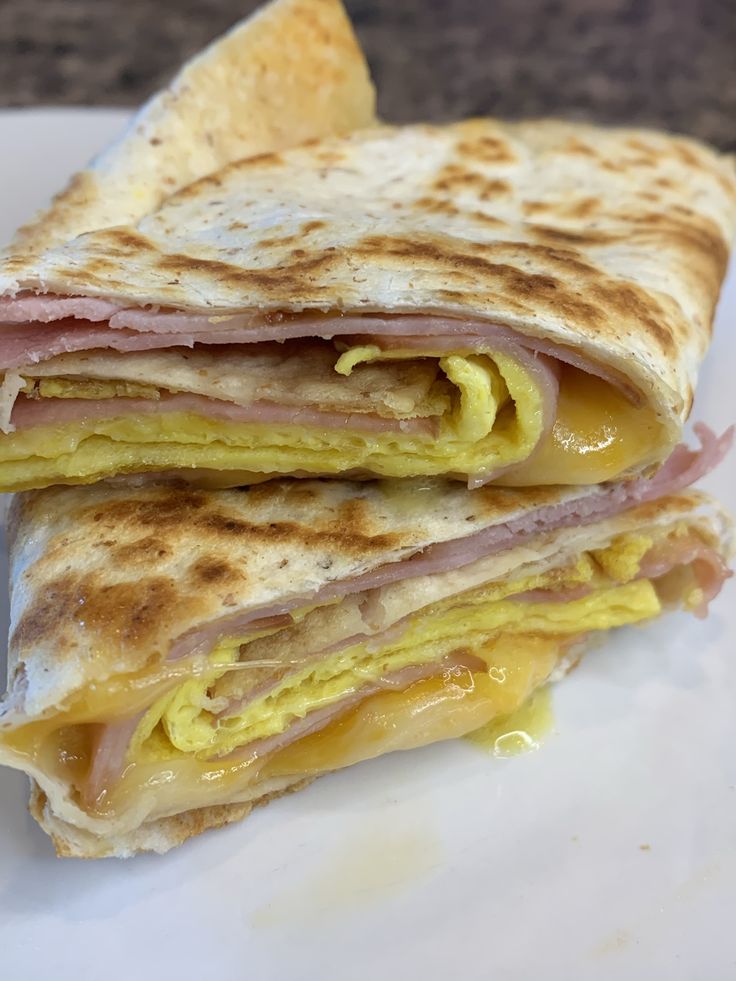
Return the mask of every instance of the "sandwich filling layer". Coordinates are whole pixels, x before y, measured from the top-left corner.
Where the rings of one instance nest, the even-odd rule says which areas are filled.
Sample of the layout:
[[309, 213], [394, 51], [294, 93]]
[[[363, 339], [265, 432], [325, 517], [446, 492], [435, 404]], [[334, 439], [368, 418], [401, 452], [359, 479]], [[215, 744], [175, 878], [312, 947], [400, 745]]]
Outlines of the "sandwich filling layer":
[[[681, 521], [672, 528], [622, 534], [607, 544], [545, 571], [528, 573], [504, 582], [489, 582], [442, 597], [442, 576], [436, 577], [438, 599], [413, 610], [406, 598], [392, 607], [390, 595], [359, 594], [341, 602], [293, 611], [288, 625], [266, 625], [245, 635], [224, 638], [208, 652], [150, 667], [134, 676], [118, 676], [79, 694], [65, 711], [5, 733], [5, 745], [69, 788], [70, 798], [93, 825], [109, 820], [140, 821], [235, 799], [271, 777], [312, 775], [385, 752], [464, 734], [516, 709], [566, 661], [579, 657], [580, 643], [592, 632], [643, 621], [659, 615], [663, 603], [678, 603], [701, 612], [726, 575], [722, 560], [698, 530]], [[473, 565], [463, 574], [467, 584], [474, 581]]]
[[[495, 480], [512, 485], [593, 484], [633, 472], [656, 460], [664, 434], [655, 414], [620, 376], [586, 365], [568, 351], [539, 351], [492, 325], [476, 325], [479, 334], [433, 334], [431, 318], [397, 318], [408, 329], [426, 325], [428, 335], [365, 334], [246, 342], [243, 332], [231, 328], [239, 343], [215, 344], [203, 333], [194, 337], [192, 351], [177, 346], [151, 351], [96, 350], [47, 356], [30, 345], [34, 327], [23, 325], [28, 335], [21, 350], [14, 352], [9, 324], [0, 337], [0, 363], [7, 365], [0, 398], [0, 488], [14, 490], [60, 483], [83, 483], [120, 473], [215, 469], [238, 485], [246, 474], [345, 474], [395, 477], [448, 474], [478, 485]], [[369, 317], [346, 319], [368, 331], [374, 325]], [[327, 316], [318, 327], [308, 322], [300, 329], [326, 330]], [[453, 326], [449, 318], [435, 318], [448, 332]]]

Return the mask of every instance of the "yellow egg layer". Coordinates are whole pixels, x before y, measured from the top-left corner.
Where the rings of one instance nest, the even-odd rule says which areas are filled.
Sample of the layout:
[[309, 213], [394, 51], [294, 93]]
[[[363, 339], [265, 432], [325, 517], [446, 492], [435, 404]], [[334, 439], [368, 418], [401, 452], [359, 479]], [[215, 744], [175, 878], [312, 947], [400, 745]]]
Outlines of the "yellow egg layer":
[[[239, 663], [239, 652], [245, 641], [235, 639], [221, 643], [211, 654], [212, 672], [188, 681], [156, 702], [141, 724], [131, 749], [131, 758], [168, 750], [162, 735], [174, 750], [204, 758], [228, 753], [241, 746], [285, 731], [290, 724], [318, 708], [336, 704], [378, 679], [411, 665], [433, 664], [458, 651], [492, 659], [495, 639], [504, 634], [524, 633], [559, 637], [594, 630], [602, 630], [654, 617], [661, 609], [653, 584], [644, 579], [623, 585], [596, 589], [581, 599], [563, 602], [533, 602], [497, 598], [500, 593], [535, 588], [535, 584], [491, 585], [422, 610], [410, 617], [403, 635], [376, 651], [369, 642], [356, 644], [317, 661], [308, 662], [276, 684], [272, 689], [233, 714], [218, 717], [216, 699], [211, 692], [218, 678], [238, 664], [239, 670], [247, 670], [247, 661]], [[161, 728], [150, 747], [145, 744], [160, 722]], [[580, 571], [571, 575], [572, 582], [580, 582]]]
[[[40, 426], [0, 436], [0, 491], [13, 491], [59, 483], [90, 483], [114, 474], [164, 470], [221, 472], [224, 487], [230, 471], [235, 485], [251, 474], [297, 473], [332, 474], [355, 472], [390, 477], [429, 475], [481, 476], [499, 468], [514, 468], [500, 482], [516, 485], [587, 484], [610, 479], [650, 457], [661, 430], [649, 409], [634, 407], [610, 385], [570, 368], [563, 371], [557, 422], [527, 463], [539, 440], [543, 424], [543, 397], [534, 379], [517, 362], [503, 354], [460, 353], [442, 356], [428, 352], [426, 357], [437, 357], [444, 375], [453, 385], [452, 409], [441, 417], [438, 438], [402, 433], [362, 433], [346, 428], [232, 422], [209, 419], [190, 412], [125, 416]], [[39, 384], [40, 397], [81, 398], [142, 395], [158, 399], [161, 390], [126, 382], [99, 382], [81, 379], [47, 378]], [[351, 349], [338, 359], [335, 370], [346, 375], [358, 363], [390, 356], [371, 346]], [[417, 352], [390, 352], [392, 359], [417, 358]]]

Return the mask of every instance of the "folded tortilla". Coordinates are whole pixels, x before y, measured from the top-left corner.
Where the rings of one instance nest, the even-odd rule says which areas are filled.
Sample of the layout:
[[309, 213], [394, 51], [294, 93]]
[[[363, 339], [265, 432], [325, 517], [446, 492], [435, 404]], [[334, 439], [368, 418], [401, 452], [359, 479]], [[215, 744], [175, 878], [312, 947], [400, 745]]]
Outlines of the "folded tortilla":
[[277, 474], [403, 477], [434, 475], [511, 485], [591, 484], [645, 473], [665, 460], [681, 434], [705, 351], [736, 220], [736, 181], [732, 162], [692, 140], [657, 133], [545, 121], [512, 124], [475, 120], [446, 126], [379, 127], [233, 163], [175, 194], [139, 223], [90, 232], [46, 251], [9, 257], [0, 267], [0, 367], [5, 373], [0, 395], [0, 490], [89, 482], [118, 473], [176, 473], [228, 486]]
[[85, 170], [77, 173], [49, 207], [16, 232], [11, 248], [15, 252], [37, 252], [94, 229], [134, 223], [157, 208], [172, 193], [238, 159], [275, 150], [334, 133], [346, 133], [374, 122], [375, 94], [366, 62], [340, 0], [273, 0], [186, 63], [167, 86], [151, 98], [133, 118], [118, 141], [103, 151]]
[[95, 857], [167, 850], [193, 834], [242, 817], [253, 806], [324, 773], [367, 758], [466, 734], [513, 712], [540, 686], [564, 673], [598, 632], [651, 619], [673, 604], [703, 615], [727, 575], [730, 527], [715, 501], [686, 487], [721, 458], [729, 441], [701, 430], [701, 451], [679, 448], [655, 477], [590, 488], [477, 489], [441, 480], [366, 482], [281, 480], [237, 490], [206, 491], [161, 485], [47, 489], [15, 498], [11, 524], [11, 630], [8, 692], [0, 705], [0, 761], [27, 772], [33, 780], [32, 813], [53, 839], [59, 855]]

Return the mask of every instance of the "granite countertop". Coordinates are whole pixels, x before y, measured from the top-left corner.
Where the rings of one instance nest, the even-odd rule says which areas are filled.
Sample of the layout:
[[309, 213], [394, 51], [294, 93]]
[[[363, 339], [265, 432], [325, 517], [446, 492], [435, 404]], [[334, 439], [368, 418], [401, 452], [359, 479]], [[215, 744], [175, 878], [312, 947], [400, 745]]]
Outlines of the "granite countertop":
[[[443, 119], [480, 113], [512, 117], [546, 114], [660, 126], [696, 135], [729, 150], [736, 150], [736, 0], [346, 0], [379, 86], [381, 115], [390, 120]], [[255, 0], [33, 0], [2, 0], [0, 7], [0, 103], [8, 106], [49, 105], [136, 105], [167, 78], [183, 60], [256, 6]]]

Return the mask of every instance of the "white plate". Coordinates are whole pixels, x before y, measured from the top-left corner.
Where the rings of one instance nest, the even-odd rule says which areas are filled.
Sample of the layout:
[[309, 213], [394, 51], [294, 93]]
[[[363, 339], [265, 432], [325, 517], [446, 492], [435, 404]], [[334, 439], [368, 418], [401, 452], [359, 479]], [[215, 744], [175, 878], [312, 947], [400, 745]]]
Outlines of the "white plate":
[[[26, 780], [10, 770], [0, 773], [0, 976], [9, 980], [224, 979], [354, 981], [382, 979], [544, 981], [719, 981], [736, 977], [736, 720], [736, 593], [730, 584], [704, 623], [683, 614], [614, 636], [554, 691], [555, 731], [537, 753], [505, 761], [492, 759], [462, 741], [371, 762], [319, 780], [308, 789], [261, 809], [240, 825], [208, 834], [163, 857], [147, 856], [126, 862], [56, 860], [49, 843], [25, 813]], [[3, 189], [0, 240], [120, 127], [120, 112], [82, 111], [0, 113], [0, 185]], [[732, 276], [720, 308], [716, 340], [703, 372], [695, 414], [720, 430], [736, 418], [736, 276]], [[736, 453], [705, 484], [736, 508]]]

